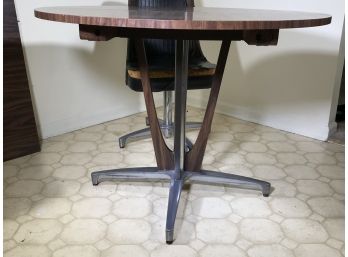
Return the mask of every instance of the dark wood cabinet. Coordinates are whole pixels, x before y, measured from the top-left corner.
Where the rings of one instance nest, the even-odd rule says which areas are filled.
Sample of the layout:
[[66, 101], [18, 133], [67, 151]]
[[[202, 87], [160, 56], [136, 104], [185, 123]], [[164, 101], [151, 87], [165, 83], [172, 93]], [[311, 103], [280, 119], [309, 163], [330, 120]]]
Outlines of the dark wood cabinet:
[[13, 0], [3, 0], [3, 29], [4, 33], [3, 42], [3, 52], [4, 56], [3, 63], [3, 121], [4, 143], [3, 147], [4, 153], [4, 161], [40, 151], [40, 145], [35, 120], [25, 65], [15, 8]]

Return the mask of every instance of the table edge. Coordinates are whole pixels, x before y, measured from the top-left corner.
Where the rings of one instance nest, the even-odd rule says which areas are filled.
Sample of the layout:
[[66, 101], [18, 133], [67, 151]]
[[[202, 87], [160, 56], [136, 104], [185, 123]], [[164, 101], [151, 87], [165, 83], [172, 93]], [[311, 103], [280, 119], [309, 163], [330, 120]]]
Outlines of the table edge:
[[35, 17], [41, 19], [59, 22], [87, 25], [110, 27], [128, 28], [132, 29], [136, 28], [141, 29], [149, 29], [184, 30], [254, 30], [279, 29], [300, 28], [321, 26], [331, 24], [332, 16], [316, 19], [301, 19], [294, 21], [295, 20], [263, 21], [200, 21], [178, 20], [164, 20], [142, 19], [114, 18], [106, 18], [83, 16], [58, 14], [54, 13], [43, 12], [38, 9], [34, 10]]

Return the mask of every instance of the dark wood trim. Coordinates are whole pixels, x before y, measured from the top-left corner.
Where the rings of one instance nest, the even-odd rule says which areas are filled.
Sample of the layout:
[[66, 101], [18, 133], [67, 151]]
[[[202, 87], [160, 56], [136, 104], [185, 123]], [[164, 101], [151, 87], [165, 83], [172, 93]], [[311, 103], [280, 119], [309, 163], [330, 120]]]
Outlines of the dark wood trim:
[[160, 170], [172, 170], [174, 167], [173, 152], [169, 149], [164, 140], [162, 134], [159, 124], [156, 110], [150, 83], [148, 67], [143, 39], [136, 38], [135, 41], [135, 46], [138, 58], [138, 62], [141, 74], [141, 79], [145, 101], [151, 132], [157, 164]]
[[229, 39], [234, 41], [238, 41], [243, 40], [243, 30], [216, 30], [206, 31], [202, 32], [201, 30], [180, 30], [160, 29], [162, 30], [154, 29], [126, 28], [118, 27], [103, 26], [91, 25], [86, 25], [80, 24], [79, 27], [80, 39], [94, 41], [107, 41], [111, 39], [116, 37], [125, 38], [134, 38], [138, 37], [142, 38], [163, 39], [171, 39], [175, 40], [179, 39], [194, 40], [216, 40]]
[[271, 30], [247, 30], [243, 31], [243, 40], [249, 45], [265, 46], [270, 45], [277, 45], [279, 36], [279, 30], [277, 29], [273, 29]]
[[3, 71], [3, 135], [4, 142], [3, 149], [4, 153], [3, 157], [4, 161], [12, 159], [36, 152], [40, 151], [40, 145], [35, 120], [24, 59], [15, 8], [13, 0], [5, 0], [3, 3], [4, 24], [3, 51], [4, 55], [3, 64], [4, 64]]
[[178, 30], [174, 31], [168, 30], [146, 29], [128, 28], [120, 28], [100, 26], [90, 25], [79, 25], [80, 39], [94, 41], [107, 41], [115, 37], [128, 38], [133, 38], [137, 37], [159, 39], [175, 39], [198, 40], [223, 40], [239, 41], [244, 40], [249, 45], [260, 45], [264, 46], [269, 45], [276, 45], [278, 41], [279, 30], [244, 30], [230, 31], [226, 30], [208, 31], [204, 32], [197, 30]]
[[192, 148], [185, 156], [185, 170], [190, 171], [200, 171], [202, 164], [205, 151], [208, 139], [209, 134], [210, 134], [213, 117], [218, 97], [225, 67], [229, 51], [231, 41], [227, 40], [222, 41], [220, 50], [215, 74], [213, 78], [212, 86], [203, 122], [196, 141]]

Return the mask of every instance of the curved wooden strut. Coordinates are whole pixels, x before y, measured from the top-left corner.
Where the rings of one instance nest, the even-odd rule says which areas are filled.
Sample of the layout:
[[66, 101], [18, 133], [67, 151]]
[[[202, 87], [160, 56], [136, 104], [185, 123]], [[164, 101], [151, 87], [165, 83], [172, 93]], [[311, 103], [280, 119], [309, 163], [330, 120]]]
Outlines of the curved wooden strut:
[[185, 159], [185, 170], [190, 171], [200, 171], [208, 139], [211, 129], [212, 122], [220, 88], [225, 67], [228, 55], [231, 42], [230, 40], [223, 40], [221, 46], [217, 64], [213, 80], [209, 98], [202, 125], [200, 130], [196, 141], [191, 150], [186, 154]]
[[[230, 40], [224, 40], [221, 45], [217, 65], [213, 79], [212, 86], [202, 126], [196, 141], [191, 150], [185, 154], [184, 163], [185, 161], [184, 170], [189, 171], [200, 171], [208, 139], [211, 129], [212, 122], [224, 71], [228, 55], [231, 42]], [[161, 131], [158, 120], [150, 84], [148, 67], [143, 39], [136, 39], [135, 44], [138, 57], [138, 61], [141, 75], [141, 79], [143, 88], [146, 107], [150, 123], [150, 127], [156, 158], [159, 170], [170, 170], [174, 169], [174, 163], [173, 152], [169, 149], [164, 140]]]
[[141, 75], [141, 79], [145, 101], [150, 127], [156, 159], [159, 170], [172, 170], [174, 167], [173, 152], [169, 149], [164, 140], [160, 127], [158, 119], [152, 92], [150, 82], [148, 67], [143, 39], [137, 38], [135, 41], [135, 46], [138, 58], [138, 62]]

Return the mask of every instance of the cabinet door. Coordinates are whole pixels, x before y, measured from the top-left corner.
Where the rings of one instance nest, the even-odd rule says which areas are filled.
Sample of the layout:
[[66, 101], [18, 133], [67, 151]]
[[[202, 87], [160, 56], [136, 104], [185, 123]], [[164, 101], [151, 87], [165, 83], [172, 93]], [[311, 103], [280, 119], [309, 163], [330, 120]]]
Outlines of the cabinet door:
[[4, 60], [3, 75], [3, 94], [3, 105], [4, 153], [4, 160], [8, 160], [36, 152], [40, 151], [40, 147], [33, 109], [26, 71], [22, 47], [19, 32], [16, 14], [13, 0], [3, 0], [3, 7], [4, 20], [3, 27], [3, 54]]

